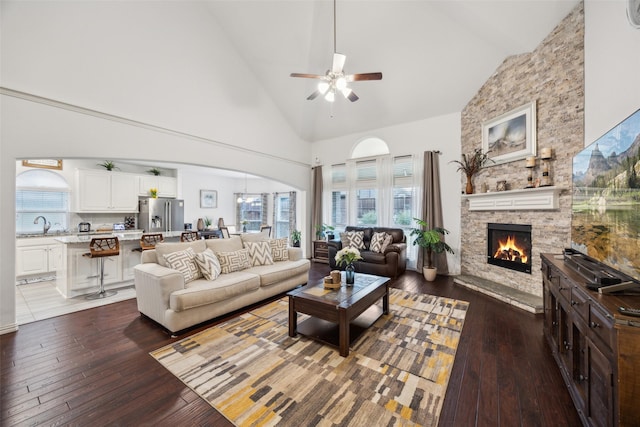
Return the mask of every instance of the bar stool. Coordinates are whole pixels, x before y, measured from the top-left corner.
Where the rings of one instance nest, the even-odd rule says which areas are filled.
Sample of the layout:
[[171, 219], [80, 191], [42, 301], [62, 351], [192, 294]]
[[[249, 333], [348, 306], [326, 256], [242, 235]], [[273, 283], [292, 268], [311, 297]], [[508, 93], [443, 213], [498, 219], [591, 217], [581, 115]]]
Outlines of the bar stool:
[[142, 251], [147, 250], [154, 249], [157, 243], [164, 242], [163, 233], [150, 233], [148, 234], [143, 234], [140, 239], [140, 247]]
[[200, 239], [199, 238], [198, 232], [194, 231], [189, 231], [191, 232], [183, 232], [181, 235], [181, 242], [192, 242]]
[[98, 277], [99, 277], [100, 288], [98, 293], [87, 295], [85, 298], [89, 300], [100, 299], [115, 295], [118, 292], [112, 290], [106, 291], [104, 288], [104, 263], [105, 257], [115, 256], [119, 256], [119, 241], [117, 237], [102, 237], [98, 238], [92, 238], [90, 244], [90, 252], [82, 255], [91, 258], [97, 258], [98, 260], [100, 272]]

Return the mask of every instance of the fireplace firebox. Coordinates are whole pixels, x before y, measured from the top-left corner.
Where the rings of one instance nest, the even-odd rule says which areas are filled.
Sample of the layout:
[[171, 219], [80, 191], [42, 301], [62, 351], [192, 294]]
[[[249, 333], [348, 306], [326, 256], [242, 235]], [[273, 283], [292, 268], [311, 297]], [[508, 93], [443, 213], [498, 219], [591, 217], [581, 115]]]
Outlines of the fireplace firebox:
[[487, 262], [490, 264], [526, 273], [531, 274], [531, 252], [532, 248], [531, 235], [531, 225], [519, 224], [511, 224], [487, 223]]

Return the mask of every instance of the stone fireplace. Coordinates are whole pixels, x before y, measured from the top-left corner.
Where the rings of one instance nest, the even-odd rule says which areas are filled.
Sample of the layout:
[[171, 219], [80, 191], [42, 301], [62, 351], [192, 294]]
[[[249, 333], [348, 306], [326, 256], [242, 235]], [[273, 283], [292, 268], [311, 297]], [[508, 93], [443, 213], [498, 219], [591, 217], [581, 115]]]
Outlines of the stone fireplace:
[[[500, 65], [464, 108], [461, 115], [461, 153], [471, 153], [482, 146], [482, 124], [526, 103], [536, 101], [536, 156], [544, 148], [550, 148], [553, 152], [551, 161], [554, 195], [544, 194], [545, 188], [526, 188], [528, 172], [525, 158], [505, 163], [489, 164], [473, 177], [475, 189], [481, 189], [485, 183], [488, 193], [464, 195], [461, 205], [461, 236], [460, 243], [461, 277], [479, 289], [486, 284], [492, 290], [484, 292], [504, 301], [520, 301], [513, 294], [536, 297], [541, 303], [542, 297], [541, 253], [559, 254], [570, 242], [572, 157], [584, 147], [584, 8], [580, 3], [536, 48], [529, 52], [511, 56]], [[487, 223], [526, 224], [531, 226], [530, 274], [488, 263]], [[497, 191], [497, 182], [507, 180], [509, 191]], [[539, 161], [532, 171], [535, 179], [541, 177], [542, 172]], [[461, 190], [465, 188], [466, 178], [462, 173], [460, 177]], [[525, 200], [520, 199], [519, 195], [527, 195]]]
[[526, 273], [531, 274], [532, 252], [531, 225], [519, 224], [487, 223], [487, 262], [490, 264]]

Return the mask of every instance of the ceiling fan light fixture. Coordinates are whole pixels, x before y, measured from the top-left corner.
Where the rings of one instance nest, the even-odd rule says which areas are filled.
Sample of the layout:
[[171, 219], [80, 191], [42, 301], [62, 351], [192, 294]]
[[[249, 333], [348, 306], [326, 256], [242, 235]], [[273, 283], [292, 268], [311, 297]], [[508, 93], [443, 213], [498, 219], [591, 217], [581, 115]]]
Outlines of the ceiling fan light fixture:
[[331, 102], [335, 102], [335, 93], [339, 91], [343, 94], [345, 98], [352, 102], [356, 102], [359, 98], [352, 90], [347, 87], [348, 83], [356, 81], [382, 80], [382, 72], [370, 73], [362, 73], [345, 75], [343, 67], [346, 59], [345, 55], [337, 52], [336, 33], [336, 0], [333, 0], [333, 44], [334, 50], [332, 66], [324, 75], [301, 73], [290, 73], [291, 77], [311, 78], [322, 80], [317, 84], [317, 89], [305, 99], [312, 100], [316, 98], [320, 95], [324, 95], [326, 101]]
[[324, 97], [326, 101], [330, 102], [334, 102], [335, 100], [335, 93], [332, 91], [330, 91], [326, 93], [325, 97]]
[[330, 86], [328, 82], [323, 81], [319, 83], [318, 83], [317, 87], [318, 91], [322, 94], [324, 94], [328, 91]]

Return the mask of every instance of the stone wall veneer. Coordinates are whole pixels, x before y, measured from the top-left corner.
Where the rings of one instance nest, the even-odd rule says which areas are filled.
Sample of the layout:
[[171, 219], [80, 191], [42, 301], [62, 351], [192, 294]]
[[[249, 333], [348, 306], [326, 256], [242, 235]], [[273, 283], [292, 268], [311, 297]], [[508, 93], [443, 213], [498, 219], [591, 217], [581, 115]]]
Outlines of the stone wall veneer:
[[[542, 147], [552, 147], [551, 175], [555, 186], [563, 189], [560, 195], [560, 209], [545, 211], [468, 211], [468, 202], [463, 200], [461, 214], [461, 253], [462, 273], [482, 277], [537, 296], [542, 296], [542, 282], [540, 270], [540, 253], [559, 253], [570, 245], [572, 157], [584, 147], [584, 10], [581, 2], [542, 42], [533, 52], [509, 57], [498, 68], [462, 111], [462, 153], [469, 153], [482, 146], [482, 123], [535, 100], [537, 104], [537, 141], [538, 153]], [[488, 222], [532, 224], [532, 275], [489, 265], [486, 260], [486, 226]], [[527, 170], [524, 159], [487, 167], [474, 177], [476, 193], [484, 181], [491, 191], [495, 191], [497, 181], [506, 179], [511, 189], [524, 188], [527, 184]], [[534, 173], [534, 179], [541, 176], [540, 159]], [[461, 173], [461, 190], [466, 187], [466, 178]]]

